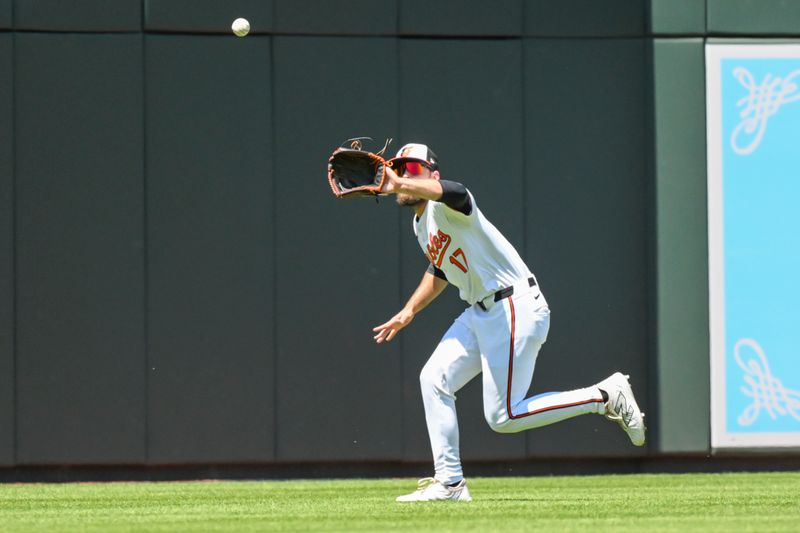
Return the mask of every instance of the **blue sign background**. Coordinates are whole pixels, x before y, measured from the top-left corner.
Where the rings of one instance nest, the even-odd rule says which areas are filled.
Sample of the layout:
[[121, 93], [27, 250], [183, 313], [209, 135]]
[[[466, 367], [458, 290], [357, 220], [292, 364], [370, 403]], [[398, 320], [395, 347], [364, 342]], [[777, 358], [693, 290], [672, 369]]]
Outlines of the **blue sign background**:
[[[741, 117], [748, 96], [755, 95], [751, 103], [762, 103], [762, 113], [777, 101], [775, 91], [769, 96], [769, 80], [784, 79], [798, 71], [793, 83], [798, 86], [790, 97], [800, 95], [800, 59], [724, 59], [721, 63], [722, 98], [722, 132], [725, 301], [726, 430], [731, 433], [772, 432], [800, 432], [800, 422], [788, 413], [771, 418], [762, 398], [757, 418], [749, 425], [741, 423], [740, 417], [749, 407], [751, 411], [759, 406], [755, 397], [744, 394], [741, 387], [752, 393], [755, 388], [744, 380], [746, 375], [756, 378], [755, 362], [765, 370], [763, 361], [752, 346], [743, 346], [740, 351], [741, 362], [751, 370], [744, 370], [735, 358], [734, 347], [742, 339], [753, 339], [762, 349], [771, 375], [790, 391], [800, 391], [800, 100], [787, 102], [774, 109], [774, 114], [760, 118], [766, 121], [763, 136], [750, 154], [737, 153], [732, 142], [734, 131], [747, 117]], [[755, 87], [745, 87], [734, 74], [736, 68], [743, 68], [751, 74]], [[749, 146], [756, 136], [741, 132], [734, 141], [740, 149]], [[770, 404], [786, 407], [786, 403], [779, 399]], [[757, 118], [758, 104], [749, 118]], [[767, 391], [756, 388], [757, 395]]]

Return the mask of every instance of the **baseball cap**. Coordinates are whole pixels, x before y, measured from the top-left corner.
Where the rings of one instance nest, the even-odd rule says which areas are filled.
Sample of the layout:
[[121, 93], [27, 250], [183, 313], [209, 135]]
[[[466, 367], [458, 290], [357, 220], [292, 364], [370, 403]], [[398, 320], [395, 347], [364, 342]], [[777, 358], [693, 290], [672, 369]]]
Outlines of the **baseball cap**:
[[401, 163], [407, 160], [418, 160], [424, 162], [433, 169], [438, 169], [438, 158], [436, 155], [427, 145], [418, 143], [408, 143], [399, 149], [395, 157], [395, 158], [390, 161]]

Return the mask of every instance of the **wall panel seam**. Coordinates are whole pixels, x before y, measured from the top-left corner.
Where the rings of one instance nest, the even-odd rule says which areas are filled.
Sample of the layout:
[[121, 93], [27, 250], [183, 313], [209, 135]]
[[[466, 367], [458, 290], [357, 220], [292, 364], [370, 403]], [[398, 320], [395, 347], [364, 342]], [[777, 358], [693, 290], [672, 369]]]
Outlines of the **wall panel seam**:
[[[149, 277], [149, 217], [147, 157], [147, 110], [148, 106], [147, 93], [147, 54], [146, 37], [143, 32], [141, 36], [142, 104], [142, 180], [143, 218], [142, 222], [143, 234], [143, 318], [144, 380], [144, 456], [143, 460], [146, 465], [150, 463], [150, 451], [149, 447], [150, 437], [150, 415], [149, 411], [150, 399], [150, 356]], [[142, 2], [142, 10], [144, 10], [146, 2]]]
[[[644, 189], [645, 221], [645, 240], [644, 244], [645, 258], [645, 295], [656, 296], [658, 291], [657, 272], [657, 244], [653, 241], [657, 231], [657, 203], [656, 199], [657, 177], [656, 161], [658, 152], [657, 145], [655, 106], [656, 99], [655, 64], [655, 38], [650, 38], [643, 41], [643, 71], [646, 77], [643, 84], [645, 107], [642, 119], [646, 142], [646, 150], [643, 173], [647, 180]], [[644, 381], [647, 385], [646, 399], [648, 406], [656, 405], [659, 387], [658, 380], [658, 307], [655, 298], [647, 298], [645, 310], [647, 315], [646, 322], [645, 346], [647, 359], [645, 367], [648, 373]], [[648, 448], [652, 449], [654, 442], [659, 443], [658, 434], [660, 430], [658, 418], [652, 425]], [[657, 411], [654, 407], [647, 407], [651, 411]]]
[[[12, 79], [10, 85], [12, 109], [11, 124], [12, 137], [11, 142], [11, 189], [10, 193], [11, 211], [11, 259], [10, 263], [11, 273], [12, 308], [11, 312], [12, 328], [12, 356], [12, 372], [13, 400], [12, 415], [13, 419], [12, 426], [13, 430], [12, 443], [12, 464], [16, 465], [18, 461], [18, 419], [17, 412], [19, 403], [18, 396], [17, 376], [18, 372], [18, 336], [17, 332], [18, 320], [17, 316], [18, 306], [17, 275], [18, 270], [17, 265], [17, 218], [18, 214], [17, 203], [17, 141], [16, 128], [18, 123], [16, 102], [17, 90], [16, 86], [18, 78], [16, 70], [16, 33], [11, 34], [11, 61]], [[14, 2], [12, 2], [12, 25], [14, 13]]]
[[[277, 163], [276, 107], [277, 91], [276, 82], [275, 39], [273, 35], [268, 38], [269, 43], [270, 95], [270, 109], [271, 159], [271, 214], [270, 221], [271, 225], [272, 253], [271, 261], [272, 265], [272, 285], [273, 289], [272, 300], [272, 376], [273, 398], [272, 406], [273, 416], [273, 426], [272, 461], [276, 462], [278, 458], [279, 435], [278, 384], [278, 345], [278, 320], [276, 304], [278, 300], [279, 283], [277, 259], [279, 255], [277, 251], [278, 242], [277, 221], [277, 208], [275, 200], [277, 192], [277, 182], [274, 178], [277, 174]], [[275, 18], [275, 3], [273, 3], [273, 21]]]
[[[404, 461], [406, 456], [407, 446], [406, 432], [407, 406], [405, 399], [405, 381], [406, 355], [405, 336], [399, 336], [398, 357], [400, 384], [400, 404], [403, 412], [400, 418], [400, 430], [401, 440], [400, 459]], [[396, 216], [397, 232], [397, 281], [396, 285], [398, 306], [403, 302], [403, 284], [402, 277], [403, 261], [402, 232], [404, 212], [398, 208]], [[402, 92], [399, 87], [400, 83], [399, 73], [396, 82], [397, 90], [395, 123], [400, 126], [401, 140], [402, 136]], [[394, 40], [395, 48], [395, 59], [394, 72], [400, 73], [401, 51], [401, 40], [396, 36]], [[396, 28], [399, 32], [400, 20], [400, 0], [397, 0], [397, 7]]]
[[[520, 51], [520, 97], [521, 135], [522, 141], [521, 152], [519, 156], [521, 159], [521, 189], [520, 194], [523, 199], [527, 198], [528, 182], [526, 158], [525, 156], [527, 144], [527, 126], [526, 65], [526, 39], [521, 36], [518, 40]], [[525, 214], [525, 202], [523, 201], [521, 205], [522, 252], [525, 262], [531, 261], [528, 254], [528, 227]], [[531, 439], [527, 435], [524, 439], [524, 456], [529, 457], [531, 453], [529, 444]]]

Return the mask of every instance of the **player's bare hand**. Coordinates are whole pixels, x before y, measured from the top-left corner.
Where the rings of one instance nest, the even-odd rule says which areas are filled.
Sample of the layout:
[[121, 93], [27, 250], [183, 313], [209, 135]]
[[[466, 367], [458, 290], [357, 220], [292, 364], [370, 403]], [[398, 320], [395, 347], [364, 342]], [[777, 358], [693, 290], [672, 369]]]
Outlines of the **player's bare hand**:
[[400, 185], [399, 183], [400, 177], [393, 168], [387, 165], [385, 168], [386, 174], [386, 178], [383, 184], [381, 191], [388, 194], [396, 193], [399, 189]]
[[387, 342], [392, 340], [400, 330], [407, 326], [412, 321], [414, 317], [413, 313], [404, 309], [402, 310], [389, 320], [383, 324], [376, 326], [372, 331], [377, 333], [374, 337], [375, 341], [379, 344], [385, 341]]

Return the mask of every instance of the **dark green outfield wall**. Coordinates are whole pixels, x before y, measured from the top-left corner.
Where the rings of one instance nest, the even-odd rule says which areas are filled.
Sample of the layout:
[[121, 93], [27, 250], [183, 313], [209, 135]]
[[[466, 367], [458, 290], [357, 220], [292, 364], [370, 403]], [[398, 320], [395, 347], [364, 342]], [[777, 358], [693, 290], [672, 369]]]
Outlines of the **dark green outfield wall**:
[[[327, 154], [344, 139], [358, 135], [429, 142], [441, 157], [445, 177], [463, 181], [536, 272], [554, 310], [551, 336], [539, 359], [532, 392], [587, 386], [619, 368], [630, 373], [652, 430], [649, 446], [636, 450], [613, 424], [592, 416], [514, 436], [493, 434], [483, 421], [480, 384], [471, 382], [458, 397], [463, 457], [468, 461], [563, 457], [635, 457], [708, 452], [708, 390], [703, 47], [706, 36], [784, 36], [799, 26], [800, 12], [787, 2], [774, 2], [767, 17], [758, 2], [698, 0], [511, 0], [499, 3], [447, 0], [256, 1], [164, 0], [71, 3], [54, 0], [0, 0], [0, 465], [111, 464], [153, 465], [346, 461], [428, 461], [430, 457], [417, 379], [420, 368], [462, 306], [452, 288], [430, 306], [396, 342], [376, 347], [370, 329], [400, 307], [426, 267], [411, 232], [410, 214], [387, 201], [335, 201], [324, 180]], [[247, 16], [254, 32], [242, 40], [229, 34], [231, 20]]]
[[710, 384], [708, 346], [707, 209], [705, 143], [705, 79], [703, 39], [692, 37], [677, 39], [656, 38], [653, 42], [653, 93], [654, 139], [655, 232], [652, 241], [656, 283], [653, 295], [655, 330], [655, 403], [659, 408], [659, 425], [653, 435], [664, 452], [693, 452], [705, 450], [709, 445], [709, 412]]

